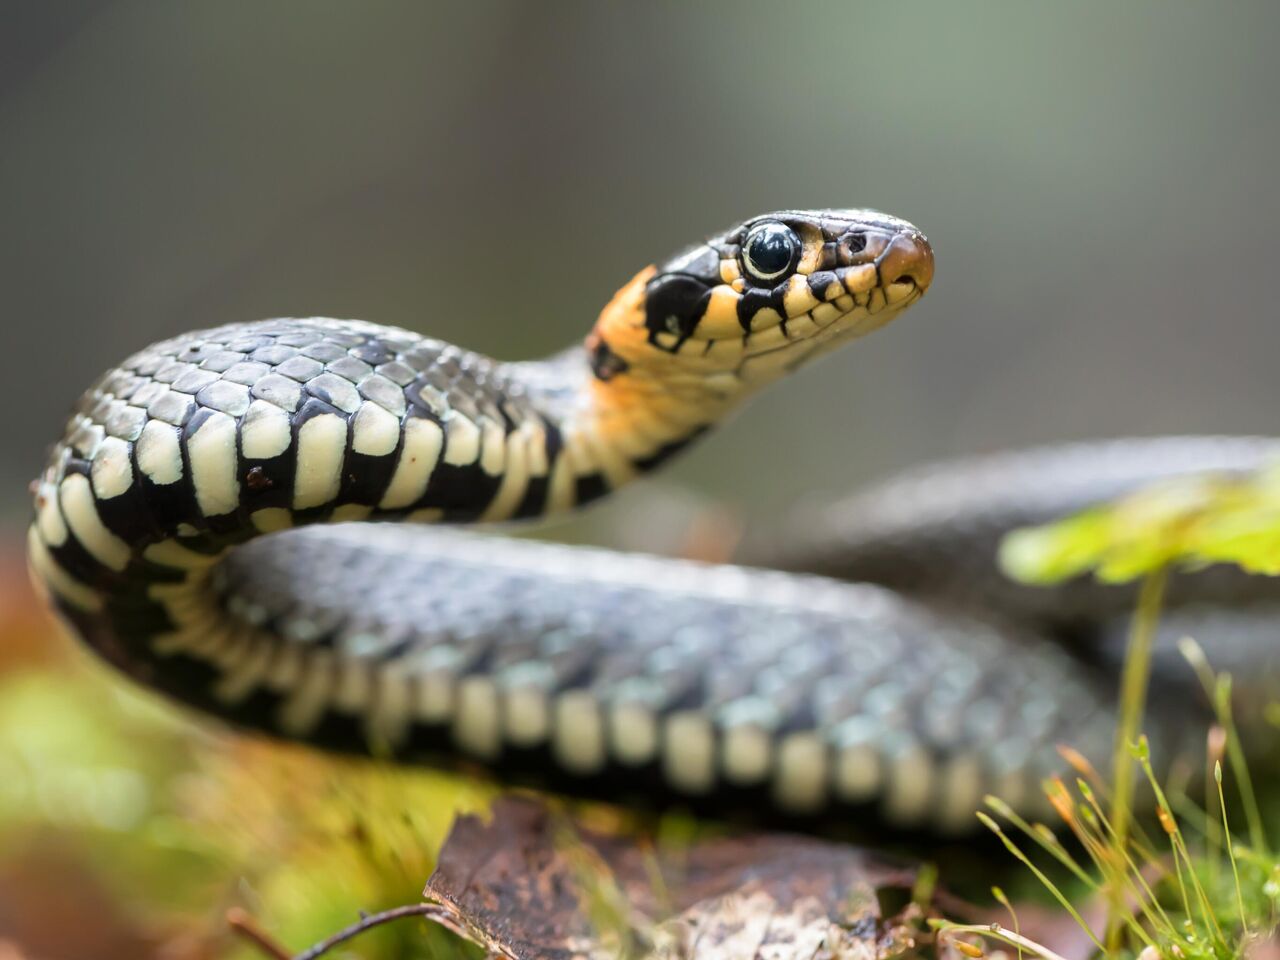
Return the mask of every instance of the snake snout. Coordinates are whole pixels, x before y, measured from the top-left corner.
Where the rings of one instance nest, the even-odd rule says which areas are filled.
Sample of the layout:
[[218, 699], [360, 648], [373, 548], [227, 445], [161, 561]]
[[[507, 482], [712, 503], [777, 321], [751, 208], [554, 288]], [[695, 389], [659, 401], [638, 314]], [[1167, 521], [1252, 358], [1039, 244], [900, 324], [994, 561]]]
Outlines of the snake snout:
[[896, 285], [912, 285], [922, 294], [932, 282], [934, 267], [934, 254], [928, 241], [919, 231], [900, 232], [891, 242], [879, 261], [879, 268], [882, 284], [887, 288]]

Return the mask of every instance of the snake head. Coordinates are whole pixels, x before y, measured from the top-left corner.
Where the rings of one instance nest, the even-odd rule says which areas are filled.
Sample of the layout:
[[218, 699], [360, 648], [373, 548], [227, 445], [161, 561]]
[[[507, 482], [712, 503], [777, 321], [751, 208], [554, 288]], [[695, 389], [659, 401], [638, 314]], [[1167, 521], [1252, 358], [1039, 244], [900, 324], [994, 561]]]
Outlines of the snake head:
[[750, 219], [639, 274], [605, 310], [588, 341], [597, 377], [607, 379], [627, 373], [675, 387], [696, 384], [726, 396], [772, 381], [805, 361], [879, 327], [918, 300], [932, 281], [933, 253], [923, 234], [909, 223], [871, 210], [781, 211]]

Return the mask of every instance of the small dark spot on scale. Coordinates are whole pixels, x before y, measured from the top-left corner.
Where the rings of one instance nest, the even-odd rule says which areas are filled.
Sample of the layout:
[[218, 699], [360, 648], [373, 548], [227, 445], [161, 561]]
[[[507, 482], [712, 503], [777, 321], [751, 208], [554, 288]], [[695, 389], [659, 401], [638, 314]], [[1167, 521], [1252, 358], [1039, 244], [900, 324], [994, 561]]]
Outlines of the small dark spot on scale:
[[625, 360], [613, 351], [603, 337], [593, 335], [593, 342], [589, 346], [589, 353], [591, 368], [596, 377], [603, 381], [607, 381], [618, 375], [626, 372], [630, 368]]
[[273, 487], [274, 483], [261, 466], [254, 466], [247, 472], [245, 480], [246, 484], [251, 490], [258, 491], [266, 490]]

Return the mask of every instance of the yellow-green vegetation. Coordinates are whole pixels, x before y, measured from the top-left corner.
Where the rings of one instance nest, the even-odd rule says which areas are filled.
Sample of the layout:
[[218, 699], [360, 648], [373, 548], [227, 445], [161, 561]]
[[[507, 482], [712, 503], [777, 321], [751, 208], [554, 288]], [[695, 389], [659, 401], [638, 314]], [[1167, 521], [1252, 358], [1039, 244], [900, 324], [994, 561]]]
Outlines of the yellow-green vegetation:
[[[10, 671], [0, 678], [0, 892], [16, 908], [65, 918], [77, 902], [42, 903], [24, 868], [44, 875], [56, 870], [53, 886], [96, 893], [76, 924], [91, 929], [111, 914], [132, 931], [133, 943], [183, 958], [261, 960], [264, 953], [228, 929], [227, 914], [246, 915], [280, 942], [300, 951], [367, 913], [416, 902], [456, 812], [487, 808], [494, 791], [465, 778], [367, 761], [347, 760], [267, 741], [208, 734], [206, 723], [188, 723], [152, 696], [134, 693], [97, 665], [72, 657]], [[379, 927], [360, 939], [360, 956], [372, 960], [427, 955], [445, 959], [457, 955], [459, 941], [432, 924], [406, 922]], [[67, 852], [51, 866], [52, 846]], [[98, 956], [131, 955], [103, 950]]]
[[1102, 505], [1049, 525], [1016, 531], [1004, 539], [1000, 560], [1007, 573], [1023, 582], [1047, 584], [1089, 572], [1105, 582], [1124, 582], [1153, 574], [1171, 565], [1193, 567], [1232, 562], [1253, 574], [1280, 575], [1280, 468], [1279, 464], [1245, 475], [1194, 475], [1153, 485], [1112, 503]]
[[[1067, 749], [1063, 755], [1076, 770], [1073, 779], [1056, 779], [1045, 785], [1046, 794], [1074, 843], [1065, 843], [1049, 825], [1027, 822], [997, 797], [988, 797], [980, 819], [1037, 879], [1087, 936], [1102, 957], [1150, 960], [1228, 960], [1243, 957], [1273, 941], [1280, 918], [1280, 857], [1268, 843], [1247, 769], [1232, 746], [1234, 730], [1221, 695], [1226, 689], [1225, 677], [1208, 678], [1219, 697], [1219, 724], [1211, 728], [1206, 742], [1210, 768], [1205, 799], [1197, 804], [1183, 788], [1162, 784], [1152, 767], [1144, 737], [1131, 744], [1126, 755], [1156, 799], [1156, 826], [1150, 831], [1135, 828], [1122, 835], [1117, 824], [1118, 816], [1129, 816], [1103, 778], [1085, 759]], [[983, 954], [972, 938], [986, 938], [1018, 947], [1019, 954], [1057, 960], [1058, 952], [1021, 934], [1017, 910], [998, 888], [993, 895], [1010, 910], [1010, 923], [988, 925], [938, 924], [946, 938], [963, 937], [961, 951], [976, 956]], [[1232, 777], [1244, 797], [1245, 825], [1232, 824], [1223, 785]]]
[[[989, 797], [981, 820], [1078, 924], [1102, 957], [1149, 960], [1213, 960], [1274, 954], [1280, 914], [1280, 858], [1268, 841], [1265, 820], [1244, 757], [1231, 707], [1231, 677], [1215, 674], [1193, 639], [1182, 640], [1181, 651], [1195, 670], [1217, 715], [1206, 735], [1206, 795], [1197, 803], [1182, 784], [1162, 783], [1153, 769], [1145, 737], [1138, 735], [1148, 679], [1151, 651], [1168, 569], [1230, 562], [1256, 574], [1280, 575], [1280, 467], [1245, 477], [1195, 477], [1169, 481], [1048, 526], [1015, 532], [1006, 539], [1001, 558], [1008, 573], [1028, 583], [1050, 583], [1089, 573], [1108, 583], [1144, 579], [1130, 635], [1112, 776], [1109, 782], [1075, 752], [1063, 751], [1076, 773], [1072, 783], [1060, 778], [1044, 785], [1049, 800], [1074, 842], [1068, 845], [1047, 824], [1026, 822], [997, 797]], [[1016, 910], [998, 888], [993, 895], [1010, 910], [1010, 923], [989, 925], [938, 924], [962, 955], [982, 956], [984, 940], [1015, 946], [1019, 955], [1059, 958], [1051, 948], [1022, 935]], [[1134, 825], [1135, 787], [1150, 789], [1157, 819], [1150, 831]], [[1228, 803], [1230, 786], [1239, 802]]]

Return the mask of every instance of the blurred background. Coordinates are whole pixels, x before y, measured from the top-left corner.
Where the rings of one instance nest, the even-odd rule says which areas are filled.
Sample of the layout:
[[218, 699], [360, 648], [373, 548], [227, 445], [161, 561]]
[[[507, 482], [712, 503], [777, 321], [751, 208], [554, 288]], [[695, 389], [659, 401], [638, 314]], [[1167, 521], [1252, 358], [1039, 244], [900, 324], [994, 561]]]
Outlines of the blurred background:
[[[0, 957], [113, 956], [100, 930], [87, 954], [12, 898], [44, 888], [119, 921], [120, 955], [223, 956], [228, 945], [199, 933], [226, 903], [246, 901], [278, 924], [307, 913], [299, 903], [272, 902], [246, 861], [194, 851], [214, 828], [181, 797], [242, 793], [234, 745], [201, 739], [169, 710], [131, 696], [63, 650], [26, 590], [21, 547], [31, 480], [75, 395], [106, 367], [147, 342], [200, 326], [286, 314], [356, 317], [408, 327], [507, 358], [539, 356], [580, 338], [612, 291], [645, 264], [745, 216], [776, 207], [873, 206], [915, 221], [935, 243], [939, 272], [929, 297], [898, 324], [785, 383], [635, 496], [679, 503], [675, 516], [716, 502], [745, 517], [769, 516], [815, 490], [834, 492], [925, 459], [1077, 437], [1170, 432], [1273, 432], [1280, 396], [1275, 276], [1280, 8], [1270, 3], [966, 4], [557, 2], [188, 4], [9, 1], [0, 13], [0, 275], [4, 296], [0, 495]], [[633, 498], [594, 512], [572, 537], [626, 542]], [[346, 889], [315, 894], [343, 918], [381, 896]], [[245, 850], [276, 850], [259, 836]]]

